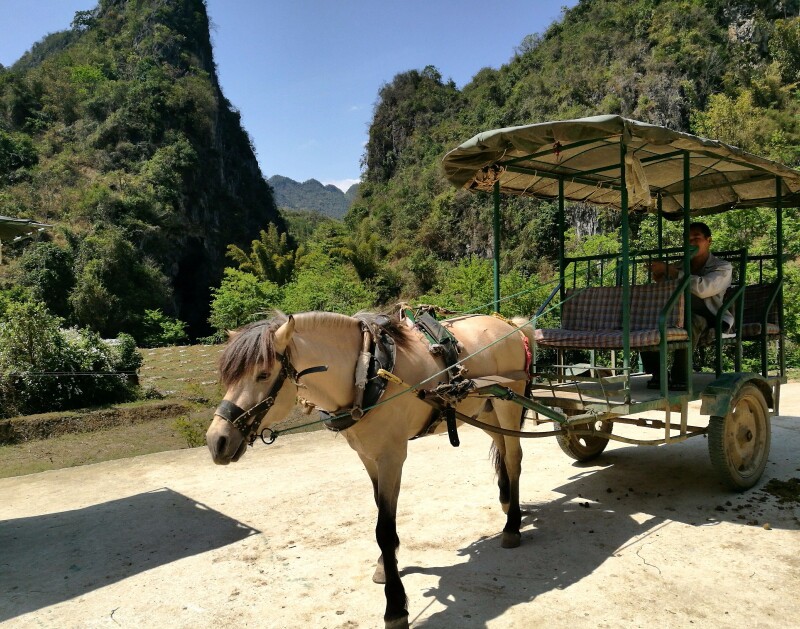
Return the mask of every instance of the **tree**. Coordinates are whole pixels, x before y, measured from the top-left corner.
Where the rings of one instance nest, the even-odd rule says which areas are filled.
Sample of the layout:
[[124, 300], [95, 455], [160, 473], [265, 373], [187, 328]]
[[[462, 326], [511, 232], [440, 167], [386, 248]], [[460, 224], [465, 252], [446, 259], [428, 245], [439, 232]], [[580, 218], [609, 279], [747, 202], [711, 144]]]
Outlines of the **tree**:
[[240, 270], [252, 274], [261, 279], [283, 286], [290, 278], [294, 269], [295, 257], [295, 252], [289, 245], [286, 233], [279, 233], [276, 225], [271, 223], [266, 231], [260, 230], [260, 239], [251, 241], [251, 251], [247, 253], [236, 245], [228, 245], [227, 256], [239, 265]]
[[373, 307], [377, 301], [375, 293], [361, 282], [354, 268], [350, 265], [335, 261], [320, 252], [308, 254], [303, 262], [303, 266], [297, 273], [295, 279], [286, 286], [283, 302], [283, 309], [289, 312], [320, 310], [336, 312], [351, 315], [360, 310]]
[[220, 286], [211, 290], [212, 295], [211, 312], [209, 323], [218, 331], [233, 330], [247, 323], [264, 318], [269, 311], [280, 307], [282, 294], [281, 288], [276, 284], [267, 280], [260, 279], [251, 273], [246, 272], [239, 269], [225, 268], [224, 277]]
[[9, 133], [0, 128], [0, 186], [20, 181], [25, 178], [26, 169], [38, 163], [38, 156], [30, 137], [20, 133]]
[[107, 338], [115, 336], [120, 332], [127, 332], [138, 338], [143, 337], [142, 320], [146, 309], [164, 308], [169, 304], [170, 291], [166, 278], [152, 261], [141, 259], [139, 253], [121, 230], [110, 227], [82, 240], [77, 257], [75, 287], [69, 298], [75, 322], [84, 327], [89, 327]]
[[27, 248], [19, 260], [16, 271], [16, 277], [19, 285], [29, 287], [32, 297], [43, 302], [51, 312], [68, 320], [72, 318], [69, 300], [69, 296], [75, 284], [74, 257], [70, 249], [48, 242], [33, 243]]

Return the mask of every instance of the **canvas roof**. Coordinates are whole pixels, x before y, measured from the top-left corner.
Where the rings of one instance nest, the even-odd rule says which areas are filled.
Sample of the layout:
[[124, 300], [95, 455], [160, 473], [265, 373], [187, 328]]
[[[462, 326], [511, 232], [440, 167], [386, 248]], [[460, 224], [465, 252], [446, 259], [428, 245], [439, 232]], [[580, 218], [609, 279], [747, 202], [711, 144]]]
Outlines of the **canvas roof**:
[[30, 234], [39, 230], [52, 227], [52, 225], [37, 222], [30, 219], [23, 219], [4, 216], [0, 216], [0, 240], [7, 240], [19, 236]]
[[620, 165], [621, 157], [620, 142], [626, 146], [625, 174], [629, 208], [656, 211], [656, 196], [661, 195], [663, 213], [678, 216], [683, 211], [683, 153], [688, 150], [690, 157], [691, 215], [702, 215], [738, 208], [776, 205], [776, 175], [781, 178], [782, 207], [800, 206], [800, 172], [724, 143], [617, 116], [608, 115], [506, 128], [480, 133], [448, 153], [443, 162], [445, 177], [459, 188], [490, 191], [497, 179], [502, 193], [547, 198], [558, 198], [558, 178], [563, 177], [565, 199], [621, 208]]

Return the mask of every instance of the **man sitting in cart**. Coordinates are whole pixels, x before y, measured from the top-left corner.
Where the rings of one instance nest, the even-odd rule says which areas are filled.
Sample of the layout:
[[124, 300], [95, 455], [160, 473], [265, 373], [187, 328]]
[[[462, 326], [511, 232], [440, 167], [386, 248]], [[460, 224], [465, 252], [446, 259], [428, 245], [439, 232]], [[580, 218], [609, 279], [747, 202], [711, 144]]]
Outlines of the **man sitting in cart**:
[[[689, 227], [689, 244], [699, 249], [691, 259], [691, 269], [690, 288], [692, 295], [692, 350], [696, 347], [699, 339], [707, 329], [714, 328], [725, 293], [732, 280], [732, 263], [716, 257], [710, 251], [712, 240], [710, 227], [702, 222], [693, 222]], [[669, 388], [675, 390], [686, 390], [688, 381], [686, 349], [679, 349], [674, 352], [673, 363], [669, 376]], [[660, 362], [658, 352], [641, 352], [644, 370], [653, 375], [647, 386], [652, 389], [660, 389]], [[651, 271], [654, 281], [683, 277], [682, 269], [678, 266], [661, 261], [651, 262]], [[722, 331], [726, 332], [733, 327], [734, 318], [732, 312], [727, 309], [721, 313], [722, 321]]]

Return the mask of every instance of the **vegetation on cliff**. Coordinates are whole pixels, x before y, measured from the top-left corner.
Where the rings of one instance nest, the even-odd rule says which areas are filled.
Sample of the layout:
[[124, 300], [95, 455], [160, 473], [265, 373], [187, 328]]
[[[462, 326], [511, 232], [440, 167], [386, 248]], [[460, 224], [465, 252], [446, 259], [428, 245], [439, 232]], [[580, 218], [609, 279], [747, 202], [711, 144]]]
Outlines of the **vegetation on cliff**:
[[[444, 153], [483, 130], [517, 125], [611, 113], [721, 140], [798, 168], [800, 157], [800, 2], [738, 2], [727, 0], [582, 0], [542, 34], [532, 34], [519, 44], [511, 61], [498, 69], [484, 68], [460, 91], [433, 67], [401, 73], [380, 90], [364, 156], [365, 171], [359, 197], [345, 218], [355, 238], [380, 236], [370, 265], [372, 282], [387, 274], [396, 280], [397, 297], [419, 296], [472, 308], [490, 300], [453, 286], [452, 276], [492, 256], [491, 203], [488, 195], [456, 191], [443, 178], [440, 164]], [[557, 238], [553, 204], [515, 198], [504, 201], [502, 272], [507, 279], [517, 275], [531, 283], [547, 281], [554, 274]], [[710, 218], [716, 248], [746, 247], [754, 254], [775, 249], [775, 233], [765, 215], [732, 212]], [[569, 251], [617, 251], [618, 239], [607, 235], [618, 227], [619, 214], [590, 212], [576, 203], [569, 210]], [[796, 347], [800, 337], [796, 295], [800, 276], [795, 258], [800, 250], [797, 209], [785, 212], [786, 245], [792, 258], [787, 268], [787, 328]], [[633, 221], [633, 246], [652, 245], [653, 217]], [[490, 283], [490, 266], [480, 271], [484, 285]], [[667, 235], [677, 244], [682, 235], [676, 228]]]
[[173, 2], [102, 0], [94, 10], [77, 12], [70, 31], [48, 36], [9, 69], [0, 69], [0, 214], [30, 217], [56, 225], [51, 241], [26, 247], [10, 277], [70, 324], [89, 327], [107, 337], [128, 331], [141, 342], [146, 335], [146, 310], [158, 310], [188, 322], [192, 334], [206, 332], [211, 286], [220, 283], [228, 243], [244, 245], [270, 222], [285, 230], [237, 112], [221, 93], [215, 73], [206, 8], [203, 0], [180, 0]]

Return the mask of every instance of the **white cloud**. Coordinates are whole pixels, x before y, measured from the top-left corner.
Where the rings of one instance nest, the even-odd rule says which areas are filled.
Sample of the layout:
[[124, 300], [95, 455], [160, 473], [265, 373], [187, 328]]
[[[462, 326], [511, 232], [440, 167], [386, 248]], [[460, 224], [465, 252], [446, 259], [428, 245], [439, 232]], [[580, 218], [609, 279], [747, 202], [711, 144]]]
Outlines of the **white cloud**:
[[345, 192], [354, 184], [360, 183], [360, 179], [344, 179], [342, 180], [336, 180], [322, 181], [323, 185], [333, 185]]

